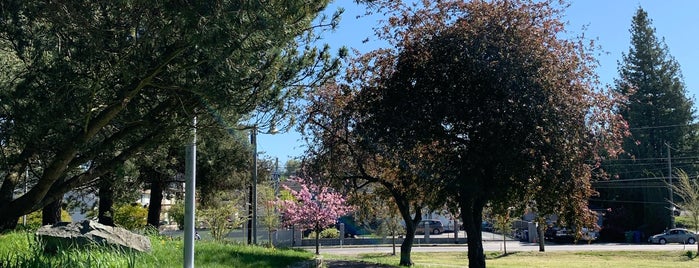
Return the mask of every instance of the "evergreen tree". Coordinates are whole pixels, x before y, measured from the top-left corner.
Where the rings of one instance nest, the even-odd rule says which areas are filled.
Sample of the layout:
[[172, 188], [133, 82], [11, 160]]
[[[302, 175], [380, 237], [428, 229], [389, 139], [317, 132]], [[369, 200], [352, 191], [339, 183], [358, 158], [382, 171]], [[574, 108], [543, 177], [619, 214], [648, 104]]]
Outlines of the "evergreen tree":
[[640, 6], [632, 20], [631, 39], [631, 46], [628, 53], [623, 55], [623, 61], [619, 66], [620, 78], [617, 82], [617, 89], [621, 92], [627, 94], [636, 91], [629, 96], [629, 101], [622, 113], [630, 125], [632, 133], [631, 141], [627, 142], [625, 149], [637, 158], [655, 158], [666, 157], [666, 143], [675, 148], [685, 149], [692, 146], [694, 129], [689, 127], [694, 119], [692, 100], [686, 97], [686, 92], [679, 65], [675, 59], [670, 55], [667, 45], [656, 37], [655, 31], [647, 14]]
[[[307, 88], [321, 84], [338, 70], [340, 61], [331, 55], [328, 47], [317, 47], [321, 32], [337, 24], [338, 13], [329, 20], [318, 16], [330, 1], [187, 1], [178, 3], [133, 1], [98, 2], [70, 1], [52, 2], [11, 0], [0, 3], [0, 146], [0, 231], [14, 228], [19, 217], [61, 199], [64, 193], [84, 186], [115, 169], [124, 162], [176, 132], [191, 129], [192, 117], [202, 121], [207, 117], [229, 127], [244, 124], [246, 118], [263, 113], [282, 122], [287, 112], [295, 110], [296, 101]], [[20, 185], [20, 175], [27, 170], [38, 170], [37, 165], [46, 166], [35, 176], [36, 182], [21, 196], [13, 195]]]
[[655, 232], [671, 226], [668, 198], [669, 192], [663, 181], [669, 176], [668, 151], [673, 158], [671, 167], [693, 170], [690, 163], [682, 162], [682, 154], [690, 151], [696, 146], [693, 103], [686, 95], [686, 91], [678, 62], [669, 53], [669, 49], [662, 39], [658, 39], [647, 12], [639, 7], [632, 20], [631, 35], [631, 46], [628, 52], [623, 54], [619, 69], [620, 78], [616, 82], [616, 90], [629, 96], [627, 104], [620, 112], [628, 122], [632, 135], [624, 142], [624, 149], [627, 153], [627, 157], [606, 167], [622, 180], [605, 184], [599, 188], [604, 200], [613, 200], [618, 203], [601, 204], [607, 207], [624, 207], [632, 211], [631, 227], [648, 226], [647, 232]]

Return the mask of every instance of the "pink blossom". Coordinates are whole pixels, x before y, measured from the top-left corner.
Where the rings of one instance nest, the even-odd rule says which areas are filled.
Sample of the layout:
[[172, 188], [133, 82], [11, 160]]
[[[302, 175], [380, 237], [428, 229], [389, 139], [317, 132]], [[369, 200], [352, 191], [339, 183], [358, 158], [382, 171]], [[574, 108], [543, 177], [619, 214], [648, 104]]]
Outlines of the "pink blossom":
[[285, 185], [283, 187], [291, 193], [295, 200], [276, 200], [280, 206], [283, 217], [282, 224], [289, 227], [294, 225], [303, 229], [312, 229], [315, 231], [319, 231], [326, 227], [335, 224], [338, 218], [349, 213], [354, 210], [352, 206], [345, 205], [345, 200], [342, 195], [327, 187], [320, 187], [316, 185], [299, 178], [290, 178], [301, 186], [299, 191], [294, 190]]

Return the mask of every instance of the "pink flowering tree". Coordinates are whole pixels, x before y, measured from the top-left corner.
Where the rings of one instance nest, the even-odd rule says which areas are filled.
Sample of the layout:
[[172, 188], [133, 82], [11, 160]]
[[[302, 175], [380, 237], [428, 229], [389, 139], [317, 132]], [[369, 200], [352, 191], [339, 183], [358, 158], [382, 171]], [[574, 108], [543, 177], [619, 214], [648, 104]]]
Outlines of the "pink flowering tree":
[[277, 200], [281, 209], [282, 215], [282, 224], [287, 227], [298, 226], [304, 230], [311, 229], [315, 232], [316, 238], [316, 254], [319, 254], [319, 237], [320, 233], [323, 229], [336, 223], [338, 218], [349, 213], [354, 209], [351, 206], [345, 205], [345, 198], [340, 194], [327, 187], [318, 186], [301, 178], [294, 177], [289, 180], [297, 182], [300, 188], [298, 191], [291, 188], [285, 185], [283, 187], [290, 192], [295, 200]]

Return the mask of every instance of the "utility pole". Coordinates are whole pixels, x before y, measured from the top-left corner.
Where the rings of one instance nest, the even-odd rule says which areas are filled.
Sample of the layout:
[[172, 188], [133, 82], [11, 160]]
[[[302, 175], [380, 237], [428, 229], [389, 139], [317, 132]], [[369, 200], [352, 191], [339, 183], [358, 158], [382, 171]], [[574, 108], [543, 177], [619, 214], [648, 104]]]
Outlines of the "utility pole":
[[278, 197], [279, 193], [280, 179], [280, 175], [278, 165], [278, 158], [275, 158], [275, 169], [272, 175], [273, 177], [274, 186], [274, 190], [275, 198]]
[[248, 227], [247, 234], [248, 235], [247, 242], [249, 244], [257, 244], [257, 141], [256, 137], [257, 133], [257, 126], [253, 126], [251, 129], [251, 134], [250, 138], [253, 151], [251, 172], [252, 180], [251, 185], [249, 189], [249, 193], [248, 200], [250, 204], [250, 208], [248, 221], [247, 226]]
[[251, 141], [253, 148], [253, 158], [252, 169], [253, 185], [252, 183], [253, 189], [253, 193], [252, 195], [253, 199], [252, 208], [253, 208], [252, 215], [252, 225], [253, 243], [257, 245], [257, 185], [258, 179], [257, 160], [257, 127], [252, 128], [252, 134]]
[[[253, 151], [252, 160], [252, 165], [251, 169], [252, 181], [250, 189], [249, 199], [250, 207], [251, 211], [250, 211], [247, 225], [248, 227], [248, 238], [247, 240], [248, 244], [257, 244], [257, 189], [258, 177], [257, 162], [258, 158], [257, 153], [257, 139], [258, 125], [251, 126], [251, 143]], [[268, 132], [263, 132], [263, 134], [273, 134], [277, 132], [274, 126], [273, 120], [270, 124], [270, 128]]]
[[674, 195], [672, 186], [673, 184], [673, 180], [671, 158], [670, 146], [669, 143], [666, 143], [668, 162], [668, 186], [669, 198], [670, 208], [669, 206], [670, 212], [670, 228], [675, 228], [675, 223], [674, 214], [675, 210], [674, 199], [673, 195]]
[[[28, 191], [29, 170], [29, 165], [27, 165], [25, 169], [25, 175], [24, 188], [24, 192], [22, 193], [26, 194]], [[27, 216], [26, 214], [22, 216], [23, 227], [27, 225]]]
[[252, 183], [248, 188], [249, 191], [248, 196], [248, 207], [247, 228], [247, 243], [248, 245], [252, 244], [252, 213], [253, 193], [253, 188]]

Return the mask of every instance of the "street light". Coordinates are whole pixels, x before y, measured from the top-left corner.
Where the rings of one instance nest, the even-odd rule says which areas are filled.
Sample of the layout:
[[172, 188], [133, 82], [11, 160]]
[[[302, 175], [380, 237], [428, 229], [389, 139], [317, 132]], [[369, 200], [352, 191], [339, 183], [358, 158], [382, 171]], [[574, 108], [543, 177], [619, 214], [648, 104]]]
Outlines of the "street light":
[[183, 264], [185, 268], [194, 268], [194, 240], [196, 231], [195, 230], [195, 201], [196, 167], [196, 149], [197, 137], [196, 133], [197, 125], [196, 115], [193, 119], [192, 140], [190, 144], [186, 148], [185, 181], [185, 221], [184, 254], [184, 262]]

